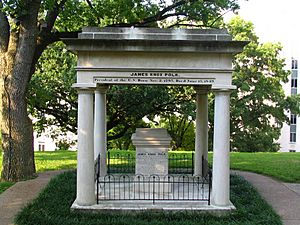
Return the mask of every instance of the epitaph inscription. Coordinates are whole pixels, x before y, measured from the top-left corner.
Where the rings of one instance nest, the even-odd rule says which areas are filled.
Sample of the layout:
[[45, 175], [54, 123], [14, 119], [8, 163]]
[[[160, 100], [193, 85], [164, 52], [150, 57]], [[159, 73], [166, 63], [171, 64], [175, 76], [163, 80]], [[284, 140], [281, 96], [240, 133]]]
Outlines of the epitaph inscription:
[[136, 172], [137, 174], [148, 175], [154, 175], [152, 174], [159, 175], [164, 175], [168, 174], [168, 154], [164, 152], [155, 153], [148, 149], [152, 152], [138, 152], [136, 155]]
[[170, 135], [167, 133], [166, 129], [160, 128], [137, 128], [136, 133], [132, 135], [132, 141], [136, 148], [136, 174], [140, 174], [145, 176], [156, 175], [164, 176], [168, 174], [168, 151], [171, 139]]
[[212, 84], [216, 81], [215, 80], [210, 78], [172, 78], [144, 77], [129, 77], [131, 78], [123, 77], [125, 78], [117, 77], [95, 77], [94, 79], [94, 83], [111, 84], [163, 84], [184, 85], [208, 85]]
[[195, 77], [191, 78], [188, 78], [184, 76], [179, 73], [169, 72], [146, 72], [148, 71], [142, 72], [137, 72], [133, 71], [123, 75], [124, 76], [100, 76], [94, 77], [94, 83], [111, 84], [150, 84], [185, 85], [208, 85], [216, 83], [214, 78], [199, 78]]
[[[132, 135], [132, 141], [136, 148], [136, 175], [142, 175], [145, 180], [145, 183], [141, 183], [141, 185], [137, 187], [137, 191], [140, 192], [150, 193], [155, 192], [162, 194], [167, 194], [171, 192], [173, 187], [168, 183], [153, 183], [153, 179], [151, 182], [151, 175], [155, 175], [156, 179], [163, 181], [168, 174], [168, 151], [171, 140], [170, 136], [164, 128], [137, 128], [136, 133]], [[160, 190], [165, 190], [162, 192], [158, 191]]]

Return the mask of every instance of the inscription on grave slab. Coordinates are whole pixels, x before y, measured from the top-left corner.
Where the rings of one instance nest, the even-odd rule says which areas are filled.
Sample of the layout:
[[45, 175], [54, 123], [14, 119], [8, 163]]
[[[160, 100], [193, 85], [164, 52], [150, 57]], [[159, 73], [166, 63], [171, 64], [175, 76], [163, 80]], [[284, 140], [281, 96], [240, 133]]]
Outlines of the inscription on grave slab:
[[136, 174], [141, 174], [146, 176], [153, 175], [168, 175], [168, 151], [171, 139], [171, 138], [165, 129], [161, 128], [138, 128], [135, 134], [132, 135], [132, 139], [133, 143], [136, 147]]
[[[136, 167], [136, 172], [137, 174], [150, 175], [154, 174], [159, 175], [164, 175], [168, 174], [168, 154], [164, 152], [162, 153], [144, 152], [140, 152], [136, 154], [136, 162], [137, 160]], [[155, 151], [158, 149], [152, 150], [154, 149], [148, 149], [145, 151]]]

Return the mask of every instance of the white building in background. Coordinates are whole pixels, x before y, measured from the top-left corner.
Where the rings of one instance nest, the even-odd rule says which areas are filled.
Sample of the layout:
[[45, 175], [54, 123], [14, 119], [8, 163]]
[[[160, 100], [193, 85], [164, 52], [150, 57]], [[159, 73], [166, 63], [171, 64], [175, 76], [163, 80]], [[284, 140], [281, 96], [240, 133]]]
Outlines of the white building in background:
[[[284, 124], [282, 129], [281, 131], [281, 135], [278, 141], [280, 144], [280, 151], [283, 152], [300, 152], [300, 128], [299, 124], [300, 120], [299, 116], [298, 116], [292, 112], [288, 112], [288, 115], [290, 119], [290, 124]], [[285, 84], [283, 86], [286, 95], [295, 95], [299, 93], [300, 93], [298, 89], [298, 60], [296, 59], [292, 59], [290, 65], [291, 73], [289, 81]]]
[[69, 132], [65, 135], [58, 135], [54, 140], [49, 134], [49, 132], [44, 132], [38, 135], [37, 132], [34, 132], [34, 151], [54, 151], [59, 150], [58, 143], [61, 141], [66, 141], [67, 143], [71, 143], [70, 147], [68, 150], [74, 151], [77, 150], [76, 145], [77, 139], [77, 135], [73, 134], [74, 133]]
[[[49, 126], [40, 134], [39, 134], [35, 131], [33, 132], [34, 140], [34, 151], [54, 151], [59, 150], [59, 143], [61, 142], [65, 142], [70, 144], [69, 150], [77, 150], [77, 135], [71, 132], [66, 132], [66, 134], [63, 134], [60, 130], [58, 126], [57, 126], [51, 125], [53, 126]], [[31, 116], [30, 115], [31, 121], [32, 119], [33, 124], [37, 122], [39, 120], [38, 119]], [[44, 115], [48, 118], [52, 117], [48, 115]], [[55, 119], [54, 117], [51, 118]]]
[[56, 150], [56, 146], [55, 141], [51, 138], [47, 136], [43, 133], [40, 135], [38, 135], [35, 131], [34, 133], [34, 151], [54, 151]]
[[77, 135], [74, 134], [68, 131], [66, 135], [59, 134], [54, 138], [51, 137], [51, 133], [58, 132], [57, 127], [53, 126], [45, 130], [43, 133], [39, 134], [36, 132], [33, 133], [34, 137], [34, 151], [54, 151], [59, 150], [59, 142], [65, 142], [70, 144], [70, 147], [67, 149], [73, 151], [78, 149], [76, 147], [77, 143]]

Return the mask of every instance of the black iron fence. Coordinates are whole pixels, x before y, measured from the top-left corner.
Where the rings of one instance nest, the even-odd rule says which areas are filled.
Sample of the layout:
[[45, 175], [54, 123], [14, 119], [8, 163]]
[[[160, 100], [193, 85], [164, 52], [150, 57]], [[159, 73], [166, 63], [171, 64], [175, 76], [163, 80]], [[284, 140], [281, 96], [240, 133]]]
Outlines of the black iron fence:
[[179, 154], [173, 153], [169, 154], [168, 159], [168, 167], [169, 174], [194, 174], [194, 152], [192, 152], [190, 153]]
[[101, 201], [107, 201], [138, 200], [150, 201], [154, 204], [159, 201], [207, 201], [210, 205], [211, 174], [209, 173], [207, 177], [186, 175], [168, 175], [164, 176], [154, 175], [147, 176], [139, 175], [107, 175], [101, 178], [97, 177], [97, 204]]
[[[135, 155], [131, 153], [110, 153], [108, 150], [107, 160], [107, 164], [108, 174], [118, 173], [122, 174], [126, 173], [135, 173]], [[172, 153], [168, 155], [168, 167], [169, 174], [193, 174], [194, 172], [194, 152], [189, 152], [191, 153], [182, 153], [178, 154], [176, 153]]]
[[123, 154], [117, 153], [113, 153], [113, 154], [109, 151], [108, 150], [107, 157], [107, 170], [108, 174], [117, 173], [123, 173], [121, 174], [128, 173], [135, 173], [135, 156], [134, 154], [126, 153], [121, 153]]

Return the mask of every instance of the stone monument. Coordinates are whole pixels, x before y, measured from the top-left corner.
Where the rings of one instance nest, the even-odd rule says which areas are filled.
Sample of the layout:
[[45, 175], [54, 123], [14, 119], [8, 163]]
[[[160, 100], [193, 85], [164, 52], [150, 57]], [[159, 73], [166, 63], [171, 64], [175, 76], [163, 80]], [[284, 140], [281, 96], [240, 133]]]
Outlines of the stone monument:
[[164, 176], [168, 174], [168, 151], [170, 144], [171, 140], [172, 140], [170, 136], [164, 128], [137, 128], [135, 133], [132, 136], [132, 141], [136, 148], [136, 168], [135, 170], [136, 174], [140, 174], [146, 176], [155, 175]]
[[168, 152], [171, 140], [172, 140], [166, 129], [162, 128], [137, 128], [135, 133], [132, 136], [132, 141], [136, 148], [136, 167], [135, 171], [137, 180], [142, 177], [144, 183], [140, 183], [135, 187], [138, 192], [154, 193], [161, 196], [169, 193], [173, 190], [169, 182], [166, 182], [168, 173]]

